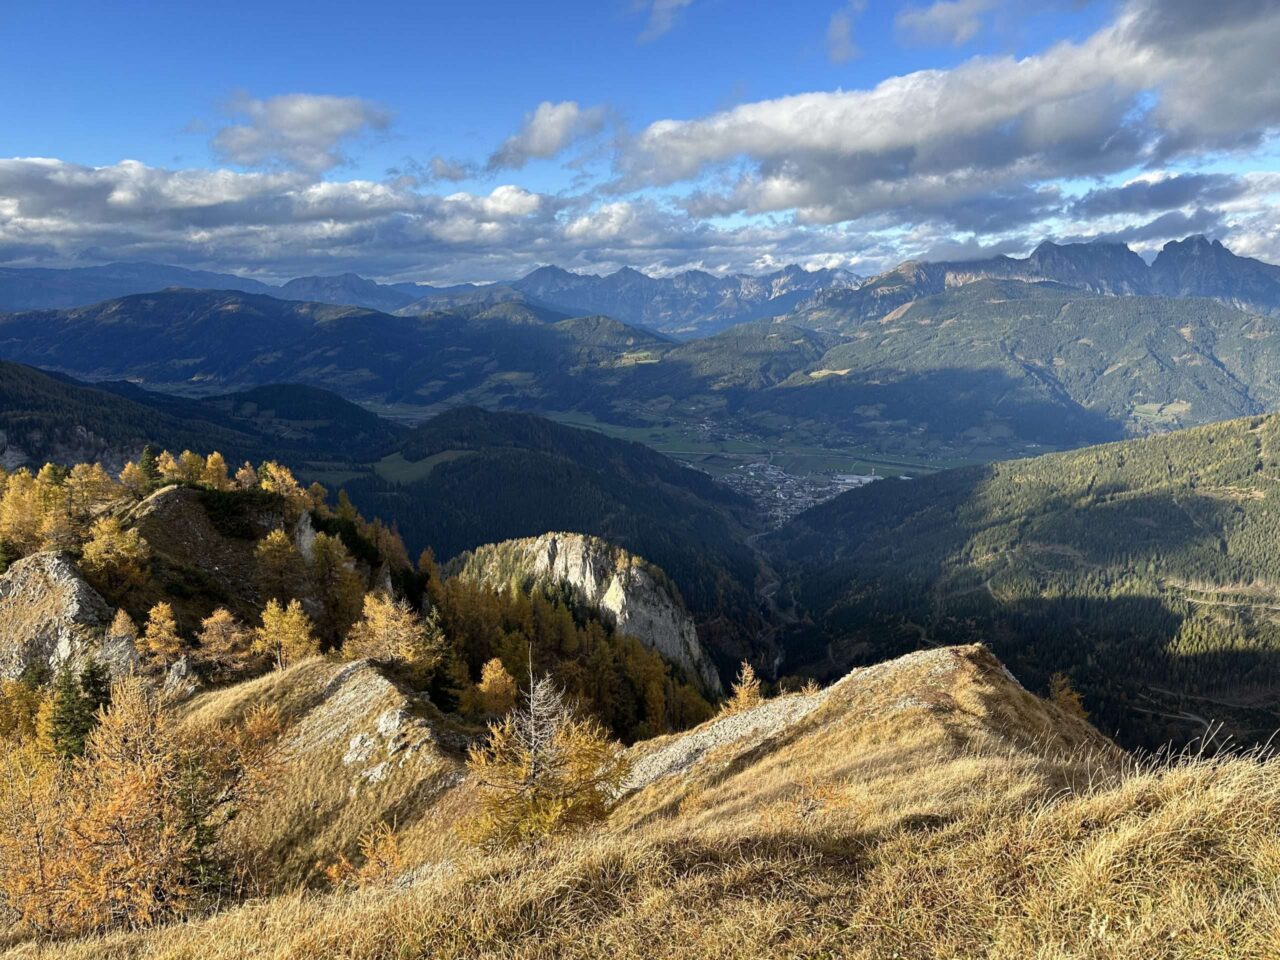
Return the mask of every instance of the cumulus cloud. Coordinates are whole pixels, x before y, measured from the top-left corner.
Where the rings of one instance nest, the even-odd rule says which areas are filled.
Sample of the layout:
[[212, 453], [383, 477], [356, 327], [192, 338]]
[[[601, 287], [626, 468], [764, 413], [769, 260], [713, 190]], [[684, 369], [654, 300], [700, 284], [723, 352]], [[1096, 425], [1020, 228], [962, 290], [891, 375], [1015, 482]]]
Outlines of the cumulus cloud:
[[392, 115], [384, 108], [363, 98], [330, 96], [296, 93], [261, 99], [239, 96], [232, 101], [228, 112], [245, 122], [222, 126], [210, 141], [215, 153], [226, 162], [249, 167], [285, 167], [314, 172], [329, 170], [343, 162], [342, 147], [363, 134], [387, 129]]
[[850, 2], [833, 13], [829, 22], [826, 34], [827, 57], [830, 62], [837, 64], [845, 63], [860, 56], [861, 52], [855, 41], [854, 32], [855, 21], [860, 14], [865, 11], [866, 0], [850, 0]]
[[895, 19], [895, 26], [900, 35], [909, 42], [960, 46], [975, 38], [982, 29], [984, 16], [995, 6], [996, 0], [938, 0], [927, 7], [909, 7], [899, 12]]
[[558, 155], [574, 143], [600, 131], [606, 122], [607, 113], [604, 107], [583, 108], [575, 101], [552, 102], [544, 101], [531, 113], [527, 114], [520, 130], [505, 141], [490, 157], [487, 165], [490, 170], [519, 169], [532, 159], [549, 159]]
[[238, 122], [217, 132], [215, 146], [238, 169], [170, 170], [129, 161], [96, 168], [50, 159], [0, 160], [0, 262], [145, 259], [249, 271], [269, 276], [352, 270], [381, 277], [435, 280], [504, 279], [544, 262], [594, 270], [626, 265], [657, 271], [770, 269], [788, 261], [869, 271], [937, 251], [1026, 250], [1044, 235], [1124, 238], [1143, 248], [1200, 229], [1253, 255], [1280, 259], [1280, 232], [1274, 217], [1280, 174], [1210, 172], [1225, 151], [1237, 151], [1229, 167], [1237, 171], [1252, 157], [1269, 170], [1266, 151], [1280, 127], [1280, 78], [1272, 64], [1280, 42], [1280, 0], [1122, 0], [1112, 21], [1087, 39], [1056, 44], [1029, 57], [975, 57], [952, 68], [918, 71], [863, 89], [819, 91], [749, 103], [690, 119], [660, 119], [619, 140], [609, 183], [601, 184], [594, 165], [583, 165], [563, 194], [543, 193], [509, 182], [483, 190], [457, 190], [454, 184], [560, 155], [610, 123], [604, 109], [570, 101], [542, 103], [486, 161], [433, 157], [391, 172], [386, 181], [337, 179], [332, 172], [354, 140], [387, 126], [387, 111], [361, 100], [302, 96], [240, 101]]
[[[1179, 157], [1260, 144], [1280, 128], [1280, 77], [1270, 65], [1280, 44], [1280, 1], [1227, 0], [1222, 16], [1190, 0], [1132, 0], [1113, 23], [1081, 43], [1061, 43], [1031, 57], [978, 57], [951, 69], [922, 71], [886, 80], [869, 89], [808, 93], [745, 104], [702, 118], [653, 122], [630, 141], [618, 160], [617, 191], [702, 180], [708, 173], [746, 167], [728, 188], [696, 187], [689, 200], [689, 209], [719, 215], [792, 211], [801, 222], [835, 223], [882, 213], [958, 204], [1068, 177], [1101, 177]], [[962, 12], [975, 17], [984, 5], [954, 0], [955, 6], [934, 5], [963, 26]]]
[[719, 230], [649, 200], [633, 199], [596, 204], [589, 197], [559, 198], [507, 183], [484, 193], [422, 191], [403, 177], [386, 183], [362, 180], [318, 181], [296, 172], [169, 170], [129, 161], [105, 167], [90, 167], [52, 159], [0, 159], [0, 259], [46, 261], [145, 260], [233, 270], [273, 278], [350, 270], [377, 277], [446, 281], [508, 279], [549, 261], [578, 269], [606, 270], [628, 265], [663, 273], [695, 266], [724, 272], [772, 262], [810, 262], [815, 256], [851, 263], [868, 245], [862, 236], [776, 225]]
[[640, 42], [649, 42], [668, 32], [674, 25], [677, 16], [682, 9], [690, 5], [694, 0], [639, 0], [637, 8], [648, 11], [647, 23], [640, 37]]

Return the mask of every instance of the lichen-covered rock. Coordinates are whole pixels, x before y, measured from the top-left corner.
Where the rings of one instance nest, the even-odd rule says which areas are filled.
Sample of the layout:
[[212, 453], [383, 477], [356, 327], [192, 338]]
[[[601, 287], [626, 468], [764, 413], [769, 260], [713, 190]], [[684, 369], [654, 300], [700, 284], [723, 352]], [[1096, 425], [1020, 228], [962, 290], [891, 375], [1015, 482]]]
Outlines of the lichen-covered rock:
[[197, 692], [201, 686], [200, 681], [194, 670], [194, 664], [190, 656], [184, 655], [175, 661], [166, 672], [161, 688], [164, 696], [169, 702], [178, 702], [189, 698]]
[[712, 694], [722, 693], [721, 679], [698, 639], [695, 623], [662, 569], [600, 538], [574, 533], [552, 533], [481, 547], [459, 558], [451, 568], [460, 577], [504, 589], [530, 590], [536, 587], [566, 587], [577, 601], [597, 609], [619, 632], [633, 636], [688, 672]]
[[91, 657], [99, 660], [115, 675], [129, 672], [137, 657], [130, 643], [105, 642], [105, 632], [113, 614], [109, 606], [84, 579], [69, 556], [56, 552], [40, 552], [15, 562], [0, 579], [0, 677], [15, 678], [29, 670], [56, 671], [64, 664], [79, 665]]

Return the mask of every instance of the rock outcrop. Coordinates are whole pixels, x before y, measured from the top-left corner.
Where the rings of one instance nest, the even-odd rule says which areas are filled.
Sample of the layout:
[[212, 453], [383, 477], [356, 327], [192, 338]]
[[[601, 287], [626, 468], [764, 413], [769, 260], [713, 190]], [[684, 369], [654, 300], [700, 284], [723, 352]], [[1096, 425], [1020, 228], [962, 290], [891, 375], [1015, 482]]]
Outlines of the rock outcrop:
[[30, 670], [55, 671], [64, 664], [79, 665], [91, 657], [102, 662], [115, 676], [129, 672], [136, 662], [136, 652], [131, 645], [107, 640], [105, 636], [112, 614], [110, 607], [84, 579], [68, 555], [56, 552], [40, 552], [15, 562], [0, 579], [0, 677], [15, 678]]
[[573, 533], [550, 533], [539, 536], [483, 546], [458, 558], [450, 568], [456, 576], [502, 589], [566, 588], [576, 601], [595, 609], [621, 633], [633, 636], [688, 672], [712, 694], [722, 693], [721, 679], [698, 639], [695, 624], [675, 589], [660, 568], [599, 538]]

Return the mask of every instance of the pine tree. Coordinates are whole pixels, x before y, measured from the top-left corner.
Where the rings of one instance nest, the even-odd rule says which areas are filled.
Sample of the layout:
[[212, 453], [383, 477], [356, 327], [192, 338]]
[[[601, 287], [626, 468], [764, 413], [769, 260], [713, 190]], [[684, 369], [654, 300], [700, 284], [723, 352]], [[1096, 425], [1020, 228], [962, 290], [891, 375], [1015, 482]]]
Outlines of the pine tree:
[[90, 659], [81, 671], [79, 678], [79, 683], [82, 694], [91, 707], [95, 714], [99, 711], [109, 707], [111, 700], [112, 679], [110, 673], [104, 665], [94, 659]]

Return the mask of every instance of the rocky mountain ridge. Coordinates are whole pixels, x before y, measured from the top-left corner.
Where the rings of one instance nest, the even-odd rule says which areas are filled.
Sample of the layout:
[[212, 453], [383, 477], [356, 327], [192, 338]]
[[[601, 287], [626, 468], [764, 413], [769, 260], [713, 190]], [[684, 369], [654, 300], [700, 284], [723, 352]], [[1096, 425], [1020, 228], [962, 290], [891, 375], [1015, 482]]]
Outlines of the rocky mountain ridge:
[[566, 589], [576, 601], [601, 612], [620, 633], [630, 634], [688, 672], [712, 695], [720, 695], [724, 688], [715, 667], [700, 643], [694, 621], [667, 575], [654, 565], [599, 538], [575, 533], [548, 533], [541, 536], [512, 540], [477, 548], [457, 558], [449, 569], [461, 578], [501, 589]]
[[909, 302], [982, 280], [1012, 280], [1053, 283], [1094, 294], [1114, 296], [1206, 297], [1245, 311], [1267, 315], [1280, 315], [1280, 267], [1254, 259], [1235, 255], [1219, 241], [1198, 235], [1166, 244], [1150, 266], [1123, 242], [1057, 243], [1045, 240], [1026, 259], [1002, 256], [968, 261], [910, 261], [850, 289], [829, 289], [816, 292], [788, 318], [816, 329], [847, 331], [866, 321], [881, 319]]

